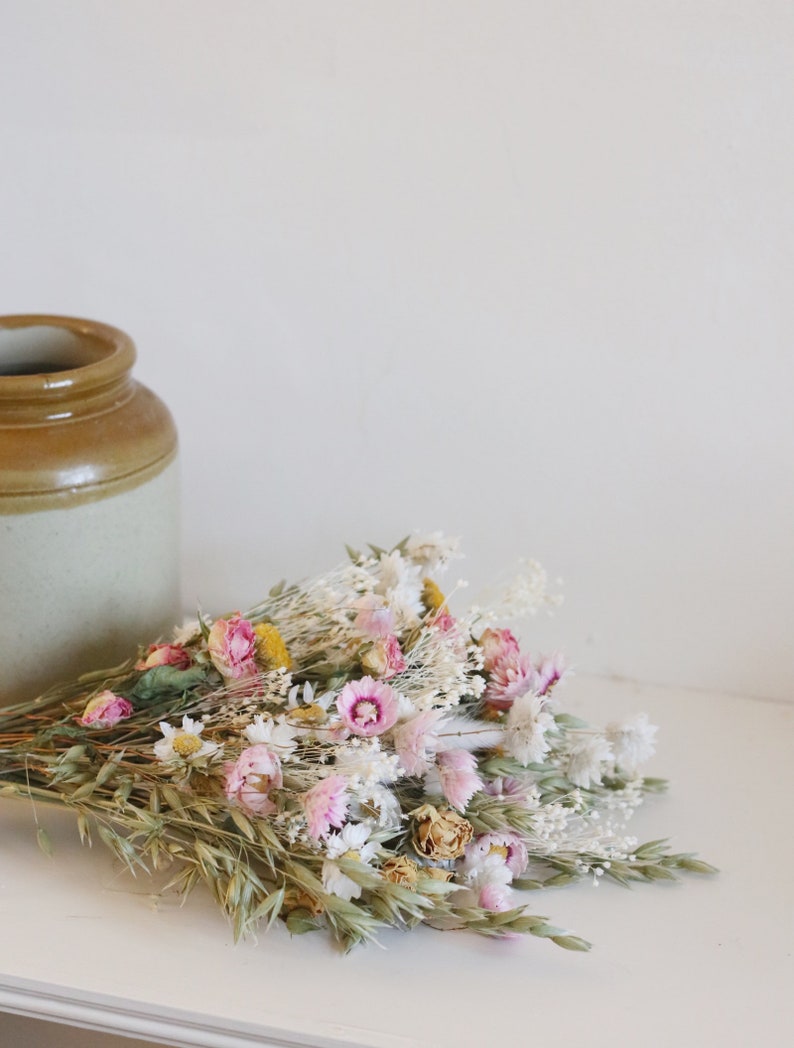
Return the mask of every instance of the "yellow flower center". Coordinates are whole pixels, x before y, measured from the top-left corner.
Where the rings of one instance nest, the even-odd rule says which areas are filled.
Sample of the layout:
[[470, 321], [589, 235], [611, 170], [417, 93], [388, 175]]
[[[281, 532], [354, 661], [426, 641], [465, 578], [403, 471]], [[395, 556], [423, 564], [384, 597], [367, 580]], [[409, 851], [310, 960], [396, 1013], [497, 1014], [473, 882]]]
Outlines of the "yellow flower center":
[[282, 668], [288, 669], [292, 668], [292, 662], [285, 644], [279, 632], [275, 626], [269, 623], [260, 623], [253, 628], [256, 636], [256, 648], [257, 658], [265, 670], [274, 670]]
[[502, 845], [491, 844], [488, 854], [496, 854], [500, 856], [506, 861], [508, 857], [508, 849], [506, 846]]
[[436, 583], [430, 577], [423, 579], [423, 588], [421, 598], [424, 605], [428, 612], [437, 612], [445, 608], [445, 599], [444, 595]]
[[327, 720], [327, 712], [319, 704], [313, 703], [298, 707], [289, 713], [289, 719], [294, 722], [301, 724], [314, 725], [321, 725]]
[[356, 861], [360, 861], [361, 857], [359, 852], [354, 850], [349, 850], [343, 854], [342, 858]]
[[172, 746], [174, 751], [181, 757], [186, 758], [196, 753], [201, 749], [202, 741], [197, 735], [188, 733], [180, 733], [173, 739]]

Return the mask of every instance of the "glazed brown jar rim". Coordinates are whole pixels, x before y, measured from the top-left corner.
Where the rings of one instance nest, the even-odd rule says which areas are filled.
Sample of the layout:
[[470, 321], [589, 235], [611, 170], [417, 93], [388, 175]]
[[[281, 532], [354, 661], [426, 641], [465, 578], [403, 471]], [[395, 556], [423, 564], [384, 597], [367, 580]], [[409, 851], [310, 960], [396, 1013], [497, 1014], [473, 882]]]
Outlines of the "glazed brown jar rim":
[[131, 377], [137, 353], [132, 339], [119, 329], [96, 321], [45, 314], [0, 316], [0, 515], [66, 506], [107, 497], [140, 484], [164, 469], [176, 457], [177, 432], [169, 411], [156, 395]]
[[[87, 319], [45, 314], [0, 316], [0, 421], [23, 424], [95, 412], [116, 404], [127, 395], [131, 370], [136, 360], [136, 347], [128, 335], [113, 326]], [[29, 333], [41, 331], [41, 341], [37, 347], [13, 346], [12, 351], [18, 368], [9, 372], [7, 358], [13, 332]]]

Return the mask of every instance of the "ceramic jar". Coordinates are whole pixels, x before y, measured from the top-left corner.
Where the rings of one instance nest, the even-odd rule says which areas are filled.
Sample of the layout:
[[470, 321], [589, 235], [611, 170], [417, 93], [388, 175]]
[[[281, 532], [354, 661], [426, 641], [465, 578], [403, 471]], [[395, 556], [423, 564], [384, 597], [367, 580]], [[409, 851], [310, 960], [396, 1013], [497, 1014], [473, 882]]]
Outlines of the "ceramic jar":
[[0, 317], [0, 706], [31, 698], [59, 680], [70, 679], [85, 671], [115, 665], [135, 653], [136, 646], [170, 632], [179, 615], [177, 432], [168, 409], [152, 392], [134, 380], [131, 373], [136, 357], [134, 344], [122, 331], [93, 321], [44, 315]]

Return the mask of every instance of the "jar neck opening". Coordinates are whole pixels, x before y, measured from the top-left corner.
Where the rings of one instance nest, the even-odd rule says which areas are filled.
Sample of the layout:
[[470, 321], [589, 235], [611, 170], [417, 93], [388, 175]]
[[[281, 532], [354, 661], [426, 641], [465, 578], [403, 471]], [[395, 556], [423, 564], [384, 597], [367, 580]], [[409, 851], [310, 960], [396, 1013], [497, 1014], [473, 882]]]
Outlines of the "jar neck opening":
[[132, 340], [118, 329], [93, 321], [45, 315], [0, 317], [0, 418], [18, 418], [41, 413], [42, 417], [62, 417], [100, 409], [104, 400], [117, 398], [131, 381], [131, 371], [136, 355]]

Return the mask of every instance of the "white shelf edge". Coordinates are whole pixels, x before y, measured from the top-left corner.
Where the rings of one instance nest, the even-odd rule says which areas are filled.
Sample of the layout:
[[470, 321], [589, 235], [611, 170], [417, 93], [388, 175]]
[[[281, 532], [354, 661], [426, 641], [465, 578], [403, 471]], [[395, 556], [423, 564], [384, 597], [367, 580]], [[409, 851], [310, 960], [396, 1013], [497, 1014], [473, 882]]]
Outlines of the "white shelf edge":
[[339, 1027], [332, 1031], [293, 1032], [265, 1025], [225, 1022], [222, 1026], [214, 1017], [161, 1007], [154, 1014], [131, 1001], [93, 993], [76, 994], [65, 989], [4, 975], [0, 979], [0, 1010], [36, 1019], [61, 1023], [105, 1033], [138, 1038], [181, 1048], [330, 1048], [409, 1048], [407, 1040], [378, 1032]]

